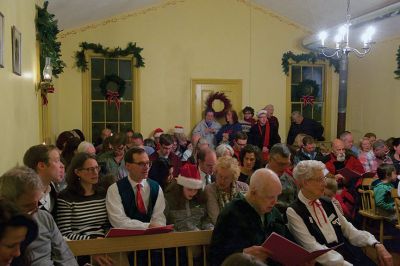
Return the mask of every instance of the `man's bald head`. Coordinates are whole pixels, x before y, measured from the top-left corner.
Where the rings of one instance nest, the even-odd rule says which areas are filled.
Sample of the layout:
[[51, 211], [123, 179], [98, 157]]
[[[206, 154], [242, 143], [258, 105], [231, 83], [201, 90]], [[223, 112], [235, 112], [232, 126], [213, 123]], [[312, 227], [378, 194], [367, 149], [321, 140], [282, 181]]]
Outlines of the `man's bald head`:
[[282, 191], [282, 186], [278, 176], [272, 171], [266, 168], [262, 168], [255, 171], [251, 177], [250, 182], [249, 190], [246, 196], [247, 201], [253, 206], [260, 215], [271, 212], [272, 209], [276, 203], [278, 197]]

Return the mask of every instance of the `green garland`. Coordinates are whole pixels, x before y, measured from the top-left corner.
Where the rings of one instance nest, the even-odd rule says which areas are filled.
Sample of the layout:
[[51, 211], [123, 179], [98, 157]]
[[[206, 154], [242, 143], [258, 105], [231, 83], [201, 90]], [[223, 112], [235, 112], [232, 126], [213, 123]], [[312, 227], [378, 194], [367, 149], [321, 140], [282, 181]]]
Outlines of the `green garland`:
[[336, 74], [337, 73], [339, 73], [339, 60], [330, 58], [327, 58], [321, 55], [312, 52], [305, 54], [305, 53], [297, 55], [290, 51], [287, 52], [282, 55], [282, 67], [285, 74], [288, 75], [289, 73], [289, 60], [292, 60], [296, 63], [303, 61], [314, 64], [317, 60], [321, 60], [324, 61], [329, 60], [329, 66], [334, 66]]
[[122, 49], [118, 47], [114, 49], [110, 49], [109, 47], [104, 47], [100, 44], [83, 42], [79, 45], [82, 50], [75, 52], [75, 63], [78, 68], [84, 73], [88, 68], [88, 63], [85, 58], [85, 50], [93, 50], [95, 53], [100, 54], [108, 58], [111, 58], [127, 56], [133, 54], [136, 59], [136, 67], [144, 67], [145, 65], [143, 58], [140, 53], [144, 48], [137, 47], [135, 43], [129, 42], [126, 48]]
[[61, 43], [56, 41], [57, 39], [57, 34], [60, 32], [57, 25], [57, 20], [54, 19], [54, 14], [50, 14], [47, 10], [48, 5], [48, 1], [45, 1], [43, 7], [43, 8], [37, 6], [37, 13], [36, 24], [37, 38], [40, 43], [40, 70], [41, 76], [45, 65], [45, 58], [50, 56], [52, 67], [52, 74], [56, 77], [63, 72], [63, 68], [67, 65], [61, 60]]
[[108, 83], [113, 82], [117, 84], [118, 88], [118, 98], [122, 98], [124, 94], [125, 90], [125, 81], [118, 76], [114, 74], [110, 75], [106, 75], [100, 82], [99, 86], [101, 90], [103, 96], [106, 98], [108, 97], [107, 92], [108, 94], [107, 87]]
[[400, 45], [397, 51], [397, 70], [394, 71], [394, 72], [396, 76], [395, 78], [398, 79], [400, 79]]

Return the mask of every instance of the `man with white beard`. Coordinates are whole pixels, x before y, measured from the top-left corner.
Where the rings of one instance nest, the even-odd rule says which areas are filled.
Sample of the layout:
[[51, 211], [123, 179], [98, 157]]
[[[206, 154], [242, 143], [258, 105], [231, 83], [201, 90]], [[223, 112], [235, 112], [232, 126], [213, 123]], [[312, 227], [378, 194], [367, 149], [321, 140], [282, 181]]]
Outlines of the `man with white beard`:
[[357, 178], [347, 179], [342, 176], [338, 171], [344, 168], [347, 168], [360, 174], [364, 173], [363, 167], [360, 161], [351, 153], [346, 153], [345, 148], [343, 141], [339, 139], [332, 140], [332, 151], [329, 156], [329, 160], [325, 164], [328, 171], [333, 175], [335, 175], [336, 179], [338, 182], [340, 194], [338, 195], [345, 206], [342, 205], [343, 208], [347, 208], [349, 213], [346, 218], [353, 220], [355, 217], [356, 212], [356, 208], [354, 208], [354, 203], [357, 196], [357, 186], [360, 185], [361, 178]]
[[343, 141], [339, 139], [334, 139], [332, 142], [332, 151], [329, 160], [325, 164], [328, 171], [336, 177], [337, 180], [343, 179], [342, 175], [337, 172], [343, 168], [347, 168], [354, 171], [362, 174], [364, 171], [363, 167], [359, 160], [353, 155], [345, 152], [345, 146]]

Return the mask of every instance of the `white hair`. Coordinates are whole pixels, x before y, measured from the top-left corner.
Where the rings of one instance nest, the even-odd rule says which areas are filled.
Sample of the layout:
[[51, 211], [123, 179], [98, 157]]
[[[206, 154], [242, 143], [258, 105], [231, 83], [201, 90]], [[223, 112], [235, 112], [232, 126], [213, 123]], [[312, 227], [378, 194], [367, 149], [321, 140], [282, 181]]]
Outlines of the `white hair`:
[[293, 175], [296, 180], [300, 179], [305, 180], [313, 178], [316, 171], [321, 170], [323, 171], [325, 169], [325, 165], [322, 162], [314, 160], [307, 160], [303, 161], [300, 161], [296, 166], [293, 171]]
[[232, 157], [234, 154], [233, 148], [230, 145], [226, 144], [219, 144], [221, 145], [217, 146], [216, 151], [215, 149], [216, 153], [216, 154], [218, 158], [224, 156], [227, 151], [231, 154]]
[[85, 141], [83, 141], [78, 145], [77, 150], [78, 153], [85, 152], [87, 153], [87, 151], [90, 147], [91, 148], [95, 149], [92, 143]]

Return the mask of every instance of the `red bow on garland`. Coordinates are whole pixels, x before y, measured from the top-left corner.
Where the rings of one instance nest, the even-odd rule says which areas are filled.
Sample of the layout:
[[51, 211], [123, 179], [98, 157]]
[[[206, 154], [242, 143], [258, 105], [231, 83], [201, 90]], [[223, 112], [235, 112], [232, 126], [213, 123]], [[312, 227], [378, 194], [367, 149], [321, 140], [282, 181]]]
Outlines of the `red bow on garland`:
[[114, 102], [118, 111], [119, 111], [120, 107], [120, 104], [119, 93], [116, 91], [107, 90], [107, 103], [110, 104], [111, 104], [112, 100]]
[[54, 93], [55, 91], [55, 89], [52, 84], [46, 84], [44, 88], [41, 89], [42, 105], [43, 105], [47, 106], [48, 102], [47, 95], [49, 93]]
[[303, 102], [303, 106], [312, 105], [314, 104], [314, 100], [315, 100], [314, 96], [302, 96], [301, 99]]

